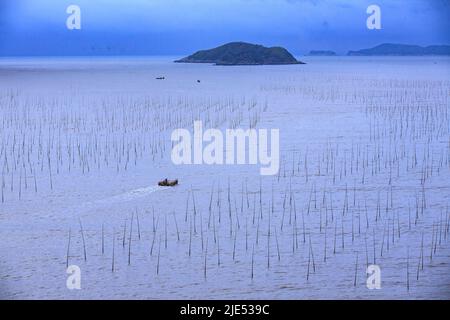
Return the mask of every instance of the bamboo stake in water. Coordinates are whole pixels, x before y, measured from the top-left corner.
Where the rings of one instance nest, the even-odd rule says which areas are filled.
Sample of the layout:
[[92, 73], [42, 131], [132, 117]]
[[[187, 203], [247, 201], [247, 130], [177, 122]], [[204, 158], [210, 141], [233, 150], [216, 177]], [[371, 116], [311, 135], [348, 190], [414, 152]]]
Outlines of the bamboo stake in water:
[[357, 278], [358, 262], [358, 257], [359, 253], [357, 251], [356, 256], [355, 268], [354, 283], [354, 287], [356, 287], [357, 282]]
[[232, 257], [233, 261], [235, 261], [236, 246], [237, 238], [237, 229], [236, 227], [234, 234], [233, 252]]
[[307, 279], [306, 279], [308, 282], [310, 273], [311, 255], [311, 250], [309, 249], [308, 261], [307, 270]]
[[208, 238], [207, 236], [206, 241], [205, 253], [204, 262], [204, 277], [206, 281], [207, 275], [207, 262], [208, 246]]
[[152, 257], [155, 241], [156, 237], [159, 223], [159, 215], [157, 220], [156, 227], [156, 228], [153, 234], [153, 238], [151, 246], [150, 254]]
[[[269, 221], [269, 225], [267, 245], [267, 268], [270, 269], [270, 219]], [[270, 212], [269, 214], [269, 220], [270, 218]]]
[[220, 266], [220, 241], [219, 234], [217, 234], [217, 265]]
[[180, 238], [178, 226], [175, 213], [174, 211], [173, 214], [176, 230], [177, 234], [177, 241], [180, 241]]
[[190, 220], [189, 240], [189, 245], [188, 252], [189, 258], [191, 255], [192, 239], [192, 217]]
[[125, 243], [126, 233], [127, 219], [125, 219], [124, 228], [123, 227], [123, 232], [122, 243], [124, 249], [125, 247]]
[[80, 231], [82, 236], [83, 250], [84, 256], [84, 260], [87, 261], [86, 247], [84, 235], [83, 229], [81, 221], [81, 219], [79, 219], [80, 229]]
[[136, 207], [136, 214], [138, 233], [138, 237], [139, 241], [141, 239], [140, 224], [138, 212], [138, 211]]
[[254, 277], [254, 245], [253, 243], [252, 254], [251, 269], [251, 279], [255, 278]]
[[69, 229], [68, 242], [67, 250], [66, 261], [66, 268], [68, 267], [69, 263], [69, 252], [70, 248], [71, 236], [71, 229]]
[[329, 228], [325, 228], [325, 232], [324, 245], [324, 261], [326, 264], [327, 258], [327, 229]]
[[337, 234], [337, 218], [335, 221], [334, 237], [334, 243], [333, 254], [336, 254], [336, 250]]
[[128, 255], [128, 265], [131, 265], [131, 249], [132, 237], [133, 223], [134, 213], [132, 213], [132, 216], [130, 226], [129, 242]]
[[310, 249], [312, 261], [313, 270], [314, 274], [316, 270], [315, 263], [315, 262], [313, 250], [311, 238], [311, 233], [309, 233], [309, 239]]
[[104, 253], [104, 224], [102, 224], [102, 256]]
[[186, 203], [185, 218], [185, 222], [187, 222], [188, 217], [189, 203], [190, 193], [190, 189], [188, 192]]
[[165, 237], [165, 249], [167, 249], [168, 238], [167, 229], [167, 215], [165, 215], [165, 231], [164, 229]]
[[375, 228], [373, 228], [373, 263], [376, 264], [376, 243], [375, 232]]
[[159, 273], [160, 264], [160, 260], [161, 244], [161, 234], [159, 238], [158, 250], [157, 263], [157, 267], [156, 272], [158, 276]]
[[276, 242], [277, 248], [278, 259], [280, 262], [281, 258], [279, 244], [277, 234], [276, 228], [274, 228]]
[[407, 291], [409, 292], [410, 287], [409, 276], [409, 245], [407, 248]]
[[114, 272], [115, 264], [115, 231], [113, 228], [112, 250], [112, 272]]

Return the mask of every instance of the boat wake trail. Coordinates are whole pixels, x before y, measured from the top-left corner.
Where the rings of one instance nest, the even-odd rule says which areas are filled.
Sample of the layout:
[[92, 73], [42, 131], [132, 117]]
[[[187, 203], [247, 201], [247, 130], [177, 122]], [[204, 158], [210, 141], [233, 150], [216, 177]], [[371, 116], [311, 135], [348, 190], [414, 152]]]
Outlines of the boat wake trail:
[[107, 198], [89, 202], [84, 203], [82, 206], [85, 209], [89, 209], [95, 207], [103, 206], [120, 203], [130, 201], [147, 196], [155, 192], [164, 190], [169, 188], [167, 187], [151, 186], [149, 187], [141, 188], [133, 190], [114, 196]]

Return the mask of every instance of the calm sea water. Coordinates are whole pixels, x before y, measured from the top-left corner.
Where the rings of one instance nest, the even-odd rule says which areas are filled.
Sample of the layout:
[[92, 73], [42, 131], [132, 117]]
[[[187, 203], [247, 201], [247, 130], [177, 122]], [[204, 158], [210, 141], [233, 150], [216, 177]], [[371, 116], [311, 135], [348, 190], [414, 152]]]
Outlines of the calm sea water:
[[[48, 299], [112, 298], [117, 299], [250, 299], [324, 299], [450, 298], [449, 198], [450, 190], [449, 118], [450, 58], [367, 58], [361, 57], [303, 58], [307, 65], [222, 67], [209, 65], [171, 63], [176, 57], [153, 58], [130, 58], [0, 59], [0, 159], [2, 178], [0, 213], [0, 297], [7, 299], [31, 298]], [[280, 174], [260, 177], [258, 165], [172, 165], [170, 134], [176, 128], [192, 129], [193, 120], [202, 120], [206, 127], [247, 129], [253, 123], [259, 129], [280, 129]], [[368, 290], [366, 267], [374, 263], [381, 268], [381, 290]], [[81, 290], [67, 290], [67, 264], [81, 267]], [[155, 185], [163, 178], [178, 178], [181, 184], [175, 188], [160, 188]]]

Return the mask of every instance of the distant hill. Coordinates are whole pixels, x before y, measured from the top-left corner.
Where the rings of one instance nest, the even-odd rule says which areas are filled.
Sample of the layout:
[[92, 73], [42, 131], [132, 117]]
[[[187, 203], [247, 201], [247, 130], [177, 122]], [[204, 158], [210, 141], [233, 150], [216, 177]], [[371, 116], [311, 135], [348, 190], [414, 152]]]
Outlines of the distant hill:
[[300, 64], [304, 63], [297, 60], [285, 49], [281, 47], [274, 47], [268, 48], [261, 45], [250, 44], [243, 42], [232, 42], [213, 49], [199, 51], [189, 56], [176, 61], [174, 62], [183, 63], [213, 63], [217, 65], [277, 65]]
[[437, 55], [450, 55], [450, 45], [435, 45], [424, 47], [413, 45], [395, 44], [385, 43], [372, 48], [355, 51], [349, 51], [348, 54], [350, 56], [414, 56]]
[[336, 52], [329, 50], [311, 50], [308, 55], [311, 56], [336, 56]]

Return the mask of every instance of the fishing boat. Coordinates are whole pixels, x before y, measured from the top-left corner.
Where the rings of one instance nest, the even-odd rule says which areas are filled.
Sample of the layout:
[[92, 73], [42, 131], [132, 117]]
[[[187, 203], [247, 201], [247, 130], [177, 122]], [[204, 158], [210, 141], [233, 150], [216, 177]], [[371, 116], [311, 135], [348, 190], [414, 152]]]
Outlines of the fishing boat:
[[165, 186], [172, 187], [178, 185], [178, 179], [174, 180], [171, 180], [165, 179], [163, 180], [158, 182], [158, 185], [161, 186]]

